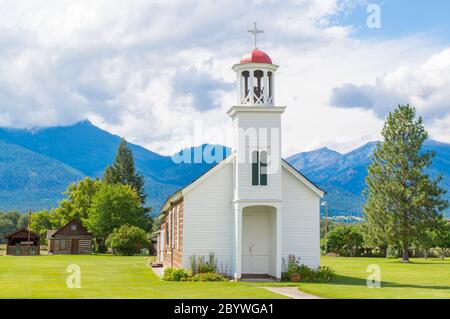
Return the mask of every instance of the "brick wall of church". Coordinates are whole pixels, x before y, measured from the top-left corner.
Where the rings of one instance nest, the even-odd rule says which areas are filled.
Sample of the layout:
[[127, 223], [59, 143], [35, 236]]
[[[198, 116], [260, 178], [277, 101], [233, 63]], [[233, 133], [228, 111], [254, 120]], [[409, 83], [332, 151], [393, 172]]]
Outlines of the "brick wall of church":
[[164, 221], [161, 225], [161, 230], [164, 230], [164, 254], [163, 263], [165, 267], [171, 267], [180, 268], [182, 267], [183, 247], [183, 231], [184, 209], [183, 200], [174, 204], [171, 209], [167, 212]]

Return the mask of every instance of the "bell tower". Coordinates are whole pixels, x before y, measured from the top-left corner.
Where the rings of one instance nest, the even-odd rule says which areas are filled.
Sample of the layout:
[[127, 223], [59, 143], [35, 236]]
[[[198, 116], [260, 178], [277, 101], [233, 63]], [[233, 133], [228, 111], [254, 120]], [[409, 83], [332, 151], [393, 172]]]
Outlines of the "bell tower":
[[230, 108], [227, 113], [232, 119], [234, 134], [234, 195], [234, 201], [270, 200], [281, 201], [281, 116], [286, 108], [275, 104], [275, 76], [278, 66], [272, 63], [270, 56], [256, 47], [257, 35], [264, 32], [256, 27], [256, 22], [253, 30], [247, 31], [253, 34], [255, 47], [241, 58], [240, 62], [232, 67], [237, 76], [236, 88], [237, 98], [236, 105]]
[[242, 57], [240, 63], [233, 66], [233, 70], [237, 73], [237, 105], [244, 106], [274, 106], [274, 75], [279, 66], [272, 64], [271, 58], [264, 52], [257, 48], [257, 34], [265, 32], [258, 29], [256, 23], [254, 25], [254, 29], [247, 31], [253, 34], [254, 38], [254, 49], [246, 54]]

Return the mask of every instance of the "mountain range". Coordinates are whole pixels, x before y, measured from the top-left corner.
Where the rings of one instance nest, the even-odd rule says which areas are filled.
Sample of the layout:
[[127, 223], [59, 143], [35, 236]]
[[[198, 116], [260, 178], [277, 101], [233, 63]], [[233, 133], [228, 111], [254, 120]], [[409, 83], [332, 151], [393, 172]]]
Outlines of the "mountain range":
[[[362, 213], [362, 206], [364, 202], [363, 192], [365, 188], [365, 178], [367, 174], [367, 169], [371, 161], [370, 159], [377, 142], [370, 142], [360, 147], [345, 154], [342, 154], [327, 148], [323, 148], [309, 152], [305, 152], [294, 155], [287, 159], [293, 166], [314, 182], [323, 188], [327, 193], [325, 198], [329, 203], [330, 216], [347, 215], [360, 216]], [[423, 151], [434, 151], [436, 154], [431, 167], [427, 173], [434, 178], [441, 173], [443, 178], [441, 186], [449, 192], [445, 196], [450, 202], [450, 144], [443, 143], [431, 140], [426, 140], [423, 146]], [[446, 215], [450, 216], [450, 211], [446, 211]]]
[[[120, 137], [98, 128], [87, 120], [73, 125], [31, 130], [0, 128], [0, 210], [16, 210], [21, 211], [47, 209], [57, 206], [58, 202], [64, 197], [63, 193], [69, 184], [85, 177], [100, 177], [106, 167], [113, 161]], [[326, 199], [329, 204], [329, 215], [361, 215], [364, 200], [361, 194], [365, 186], [364, 178], [366, 174], [375, 142], [370, 142], [346, 154], [342, 154], [327, 148], [323, 148], [308, 152], [298, 153], [287, 158], [288, 162], [327, 192]], [[170, 156], [164, 156], [135, 144], [129, 143], [134, 154], [137, 168], [145, 177], [148, 205], [152, 207], [155, 215], [169, 195], [191, 182], [214, 165], [206, 163], [194, 164], [176, 164]], [[450, 191], [450, 144], [428, 140], [424, 145], [424, 149], [433, 150], [437, 153], [429, 173], [434, 176], [441, 173], [444, 178], [441, 186]], [[203, 145], [184, 150], [190, 152], [203, 151], [207, 145]], [[223, 147], [219, 157], [224, 159], [229, 153], [229, 149]]]

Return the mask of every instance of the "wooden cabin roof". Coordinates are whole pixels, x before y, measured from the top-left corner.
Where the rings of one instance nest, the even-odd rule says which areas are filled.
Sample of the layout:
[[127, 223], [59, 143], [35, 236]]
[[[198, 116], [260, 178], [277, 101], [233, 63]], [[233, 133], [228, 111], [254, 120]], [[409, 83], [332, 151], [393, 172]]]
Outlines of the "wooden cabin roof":
[[23, 238], [28, 239], [28, 234], [30, 234], [30, 238], [40, 238], [40, 235], [28, 230], [27, 228], [22, 228], [6, 235], [5, 237], [6, 239], [15, 238]]
[[[51, 237], [67, 235], [88, 235], [92, 236], [81, 223], [74, 219], [73, 219], [65, 225], [52, 234]], [[75, 228], [74, 230], [72, 226], [76, 227]]]

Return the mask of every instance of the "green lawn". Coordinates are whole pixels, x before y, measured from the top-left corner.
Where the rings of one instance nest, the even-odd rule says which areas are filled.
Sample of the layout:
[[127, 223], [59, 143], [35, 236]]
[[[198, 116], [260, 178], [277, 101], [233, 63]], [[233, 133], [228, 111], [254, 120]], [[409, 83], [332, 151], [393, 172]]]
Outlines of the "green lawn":
[[[301, 290], [326, 298], [443, 298], [450, 299], [450, 258], [444, 261], [435, 258], [426, 260], [422, 259], [412, 259], [412, 263], [408, 264], [404, 264], [399, 261], [394, 259], [376, 258], [368, 258], [322, 257], [321, 261], [322, 265], [328, 265], [335, 269], [338, 275], [336, 282], [329, 284], [303, 283], [299, 285]], [[381, 288], [378, 289], [366, 287], [366, 280], [368, 276], [367, 269], [367, 265], [376, 264], [380, 266], [381, 270]]]
[[[159, 279], [148, 266], [149, 258], [140, 256], [127, 257], [104, 255], [78, 256], [60, 256], [46, 256], [24, 257], [0, 256], [0, 298], [280, 298], [281, 296], [260, 288], [261, 283], [228, 282], [220, 283], [182, 282], [166, 282]], [[450, 298], [450, 259], [443, 261], [439, 259], [413, 259], [412, 264], [404, 264], [396, 260], [380, 258], [368, 258], [322, 257], [322, 264], [331, 266], [339, 274], [335, 283], [303, 283], [297, 284], [301, 290], [326, 298]], [[366, 287], [367, 267], [370, 263], [381, 266], [381, 289], [371, 289]], [[69, 264], [78, 264], [81, 269], [81, 289], [69, 289], [66, 285], [67, 274], [66, 269]], [[278, 286], [295, 285], [287, 283], [263, 284], [265, 285]]]
[[[0, 256], [0, 298], [281, 298], [282, 296], [257, 287], [252, 283], [232, 282], [215, 283], [199, 282], [166, 282], [159, 279], [148, 266], [148, 257], [135, 256], [127, 257], [103, 255], [79, 256], [58, 255], [56, 256], [35, 256], [31, 257], [7, 256]], [[67, 276], [66, 269], [69, 264], [78, 264], [81, 269], [81, 289], [69, 289], [66, 285]]]

